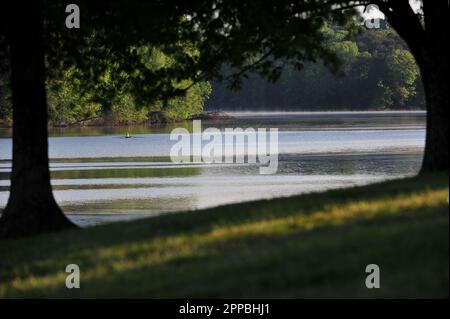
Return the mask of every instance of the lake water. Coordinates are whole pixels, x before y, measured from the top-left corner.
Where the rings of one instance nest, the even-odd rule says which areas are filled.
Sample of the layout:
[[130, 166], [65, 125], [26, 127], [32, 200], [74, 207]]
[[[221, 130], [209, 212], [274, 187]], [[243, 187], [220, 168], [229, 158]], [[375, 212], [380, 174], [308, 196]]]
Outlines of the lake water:
[[[169, 139], [172, 128], [180, 126], [192, 131], [192, 123], [186, 123], [155, 127], [146, 126], [101, 128], [76, 128], [54, 129], [50, 130], [49, 149], [51, 161], [52, 182], [55, 197], [66, 213], [73, 221], [83, 226], [119, 220], [132, 219], [183, 210], [191, 210], [244, 201], [284, 196], [371, 183], [383, 180], [416, 174], [420, 168], [425, 140], [425, 112], [324, 112], [310, 113], [290, 112], [248, 113], [230, 113], [232, 118], [206, 122], [202, 122], [203, 129], [210, 127], [225, 128], [278, 128], [279, 152], [278, 173], [271, 175], [259, 175], [259, 164], [173, 163], [169, 159], [170, 149], [175, 142]], [[5, 207], [8, 196], [9, 176], [11, 168], [11, 132], [7, 129], [0, 129], [0, 207]], [[123, 138], [127, 130], [134, 138]]]

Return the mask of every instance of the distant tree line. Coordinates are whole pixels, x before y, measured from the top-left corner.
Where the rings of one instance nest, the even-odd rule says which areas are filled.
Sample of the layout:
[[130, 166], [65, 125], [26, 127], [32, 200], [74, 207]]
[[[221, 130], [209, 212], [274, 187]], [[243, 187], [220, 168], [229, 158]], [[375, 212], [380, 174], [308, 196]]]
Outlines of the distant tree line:
[[[361, 27], [357, 36], [352, 36], [348, 29], [326, 26], [323, 30], [327, 37], [329, 46], [333, 48], [341, 58], [342, 64], [341, 72], [337, 76], [333, 74], [321, 63], [306, 63], [299, 72], [289, 65], [285, 68], [278, 82], [274, 83], [267, 82], [255, 74], [250, 74], [248, 78], [244, 80], [240, 91], [231, 91], [223, 84], [216, 82], [212, 83], [212, 94], [206, 105], [206, 110], [339, 110], [400, 109], [425, 108], [424, 94], [420, 79], [420, 73], [412, 55], [401, 38], [382, 21], [378, 29], [368, 29]], [[228, 68], [224, 68], [223, 73], [231, 72]]]

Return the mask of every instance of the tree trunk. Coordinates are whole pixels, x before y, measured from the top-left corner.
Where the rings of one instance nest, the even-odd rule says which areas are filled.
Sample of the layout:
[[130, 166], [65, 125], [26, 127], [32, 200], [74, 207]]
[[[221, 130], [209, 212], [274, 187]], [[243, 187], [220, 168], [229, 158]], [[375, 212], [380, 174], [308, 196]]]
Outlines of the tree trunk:
[[421, 172], [440, 171], [444, 171], [449, 169], [449, 146], [448, 142], [449, 134], [449, 93], [450, 81], [448, 53], [448, 23], [450, 6], [447, 0], [424, 0], [423, 3], [425, 30], [425, 34], [422, 47], [419, 51], [418, 63], [422, 76], [426, 98], [427, 110], [427, 131], [425, 153]]
[[55, 231], [74, 226], [64, 215], [54, 199], [50, 182], [50, 175], [48, 163], [47, 107], [45, 85], [45, 68], [42, 38], [43, 34], [43, 21], [41, 7], [41, 1], [30, 1], [25, 8], [13, 3], [8, 25], [8, 39], [10, 48], [11, 66], [11, 84], [13, 96], [13, 152], [11, 182], [9, 200], [0, 220], [0, 238], [22, 237], [50, 231]]
[[[421, 172], [444, 171], [449, 170], [449, 89], [450, 85], [449, 77], [448, 58], [445, 51], [438, 52], [432, 48], [427, 47], [422, 55], [422, 60], [419, 64], [421, 71], [424, 88], [425, 92], [427, 109], [427, 125], [425, 150]], [[443, 43], [448, 39], [442, 39]]]
[[401, 0], [378, 1], [372, 0], [385, 14], [390, 24], [407, 43], [420, 69], [426, 98], [427, 116], [426, 143], [421, 173], [449, 170], [448, 128], [449, 122], [449, 65], [447, 53], [448, 37], [449, 4], [447, 0], [423, 0], [423, 21], [415, 14], [407, 0]]

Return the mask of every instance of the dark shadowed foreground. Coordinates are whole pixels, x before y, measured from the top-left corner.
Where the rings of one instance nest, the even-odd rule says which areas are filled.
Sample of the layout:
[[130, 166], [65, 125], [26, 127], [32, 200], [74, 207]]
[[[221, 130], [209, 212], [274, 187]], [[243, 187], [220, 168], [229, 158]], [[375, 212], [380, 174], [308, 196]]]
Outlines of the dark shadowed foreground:
[[[232, 205], [201, 211], [169, 215], [126, 223], [117, 223], [75, 231], [71, 230], [22, 240], [0, 242], [0, 297], [245, 297], [448, 297], [449, 237], [448, 218], [448, 173], [395, 181], [369, 186], [287, 198]], [[79, 264], [81, 272], [81, 288], [68, 290], [65, 286], [65, 266], [72, 263]], [[380, 266], [381, 272], [381, 288], [369, 290], [365, 286], [365, 266], [374, 263]]]

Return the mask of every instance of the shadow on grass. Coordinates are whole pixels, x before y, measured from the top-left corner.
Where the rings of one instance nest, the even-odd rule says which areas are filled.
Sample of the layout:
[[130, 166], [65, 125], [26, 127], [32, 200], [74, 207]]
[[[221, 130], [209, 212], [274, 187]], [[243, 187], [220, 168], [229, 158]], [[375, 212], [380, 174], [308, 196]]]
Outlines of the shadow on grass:
[[[441, 202], [429, 208], [416, 204], [393, 215], [337, 222], [308, 230], [308, 221], [323, 217], [320, 213], [344, 206], [344, 210], [336, 210], [345, 217], [345, 208], [358, 201], [363, 204], [375, 201], [390, 201], [424, 192], [448, 188], [448, 175], [430, 175], [368, 186], [286, 198], [232, 205], [188, 213], [182, 213], [126, 223], [120, 223], [8, 242], [0, 242], [0, 276], [8, 283], [0, 288], [0, 296], [17, 296], [118, 297], [242, 297], [393, 296], [440, 296], [448, 294], [448, 205]], [[364, 285], [364, 267], [370, 263], [378, 263], [386, 274], [383, 278], [384, 290], [374, 291], [367, 290]], [[65, 288], [65, 266], [69, 263], [78, 263], [82, 271], [82, 290], [69, 290]]]
[[[327, 227], [318, 231], [295, 232], [285, 235], [278, 234], [269, 236], [247, 235], [229, 238], [225, 242], [194, 246], [192, 250], [181, 247], [174, 256], [170, 256], [171, 242], [167, 245], [165, 253], [169, 255], [167, 259], [161, 254], [158, 261], [151, 259], [151, 246], [131, 247], [129, 251], [121, 252], [122, 247], [116, 247], [116, 256], [109, 265], [105, 259], [103, 265], [92, 264], [88, 257], [63, 260], [78, 263], [82, 270], [82, 290], [69, 290], [64, 287], [64, 276], [58, 276], [55, 268], [49, 280], [37, 281], [35, 285], [29, 281], [27, 288], [18, 285], [12, 295], [39, 297], [45, 296], [62, 297], [176, 297], [389, 297], [445, 297], [448, 286], [448, 222], [443, 206], [440, 212], [416, 217], [388, 218], [382, 221], [356, 223], [351, 225]], [[382, 290], [369, 290], [364, 287], [365, 266], [372, 263], [380, 265], [382, 272]], [[92, 268], [101, 268], [91, 272]]]

